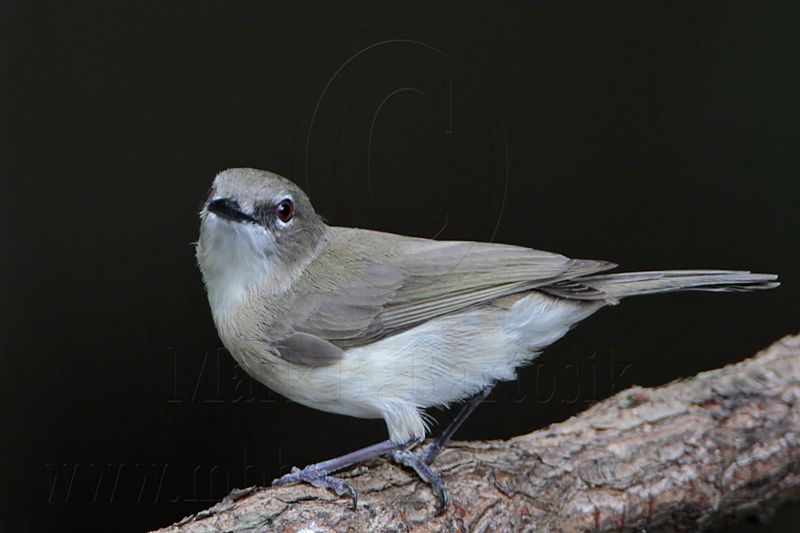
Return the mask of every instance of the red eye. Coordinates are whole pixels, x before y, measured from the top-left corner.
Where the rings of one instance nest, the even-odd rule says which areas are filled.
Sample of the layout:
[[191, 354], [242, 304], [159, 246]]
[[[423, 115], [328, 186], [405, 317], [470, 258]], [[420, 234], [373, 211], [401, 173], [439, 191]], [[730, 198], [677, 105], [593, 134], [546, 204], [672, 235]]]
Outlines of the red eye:
[[292, 219], [294, 212], [294, 207], [292, 201], [288, 199], [283, 199], [277, 206], [275, 212], [278, 219], [284, 223], [288, 223]]

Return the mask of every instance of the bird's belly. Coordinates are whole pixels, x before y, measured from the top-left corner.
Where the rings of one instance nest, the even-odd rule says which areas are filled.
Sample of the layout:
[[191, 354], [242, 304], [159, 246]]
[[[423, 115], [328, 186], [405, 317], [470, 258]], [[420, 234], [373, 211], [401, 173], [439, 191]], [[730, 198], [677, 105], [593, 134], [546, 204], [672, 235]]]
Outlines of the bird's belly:
[[531, 361], [541, 350], [564, 335], [572, 325], [597, 310], [602, 305], [563, 300], [532, 291], [507, 308], [487, 305], [436, 318], [412, 329], [368, 345], [348, 350], [336, 373], [341, 383], [349, 383], [339, 389], [375, 398], [400, 398], [408, 400], [420, 407], [443, 405], [469, 397], [493, 382], [515, 379], [517, 367]]
[[343, 359], [332, 365], [312, 368], [277, 360], [272, 371], [257, 378], [278, 392], [297, 402], [327, 411], [364, 417], [380, 416], [380, 404], [388, 399], [410, 401], [421, 407], [447, 404], [470, 396], [492, 382], [513, 379], [517, 367], [532, 360], [539, 351], [562, 336], [571, 325], [592, 313], [598, 306], [558, 299], [540, 293], [532, 292], [507, 308], [488, 305], [436, 318], [409, 330], [367, 345], [347, 350]]
[[290, 363], [279, 358], [261, 355], [234, 354], [235, 358], [255, 379], [291, 400], [319, 410], [364, 418], [385, 418], [394, 439], [425, 435], [424, 426], [418, 410], [433, 406], [441, 406], [469, 397], [493, 382], [514, 379], [517, 367], [530, 361], [545, 347], [564, 335], [570, 326], [594, 312], [601, 305], [569, 301], [532, 292], [507, 306], [487, 305], [434, 319], [409, 330], [364, 346], [348, 349], [341, 360], [329, 366], [311, 367]]

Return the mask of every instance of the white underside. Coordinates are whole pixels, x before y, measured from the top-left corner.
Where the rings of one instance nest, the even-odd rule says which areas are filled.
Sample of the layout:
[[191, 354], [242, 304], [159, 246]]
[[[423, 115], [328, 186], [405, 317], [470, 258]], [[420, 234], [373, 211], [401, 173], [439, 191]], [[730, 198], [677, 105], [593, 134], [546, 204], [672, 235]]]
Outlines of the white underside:
[[425, 436], [427, 430], [423, 408], [444, 405], [467, 398], [493, 382], [514, 379], [516, 368], [534, 359], [538, 352], [564, 335], [572, 325], [585, 318], [601, 307], [600, 303], [584, 303], [556, 298], [534, 292], [516, 302], [509, 310], [490, 305], [432, 320], [413, 329], [366, 346], [348, 350], [343, 360], [335, 365], [318, 368], [303, 368], [285, 363], [284, 369], [259, 378], [271, 387], [293, 400], [316, 409], [363, 418], [384, 418], [392, 440], [400, 442]]

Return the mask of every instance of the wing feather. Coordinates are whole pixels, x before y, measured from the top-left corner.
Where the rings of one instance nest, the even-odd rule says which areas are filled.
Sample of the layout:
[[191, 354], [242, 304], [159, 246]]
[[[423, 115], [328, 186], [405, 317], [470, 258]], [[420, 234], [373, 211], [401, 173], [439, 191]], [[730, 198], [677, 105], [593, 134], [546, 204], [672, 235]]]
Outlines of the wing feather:
[[561, 255], [516, 246], [488, 243], [427, 240], [351, 228], [331, 228], [327, 245], [318, 258], [309, 265], [294, 286], [290, 301], [284, 302], [287, 333], [302, 332], [324, 339], [342, 348], [363, 345], [407, 329], [436, 317], [544, 285], [613, 268], [613, 264], [600, 261], [573, 260]]

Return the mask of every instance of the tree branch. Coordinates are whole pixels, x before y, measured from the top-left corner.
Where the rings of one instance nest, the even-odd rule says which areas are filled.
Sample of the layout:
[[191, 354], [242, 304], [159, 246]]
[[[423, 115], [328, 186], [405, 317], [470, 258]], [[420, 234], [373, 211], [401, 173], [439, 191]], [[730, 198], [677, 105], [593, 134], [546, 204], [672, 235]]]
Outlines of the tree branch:
[[280, 531], [403, 531], [526, 530], [567, 532], [646, 529], [695, 530], [731, 521], [745, 515], [769, 516], [779, 504], [800, 497], [800, 335], [784, 338], [747, 361], [653, 389], [633, 387], [562, 423], [505, 441], [452, 442], [434, 465], [445, 477], [452, 502], [443, 516], [433, 516], [435, 501], [430, 489], [418, 480], [415, 474], [381, 459], [342, 474], [360, 491], [359, 509], [352, 511], [349, 499], [309, 486], [237, 490], [213, 507], [161, 531], [175, 532], [275, 530]]

